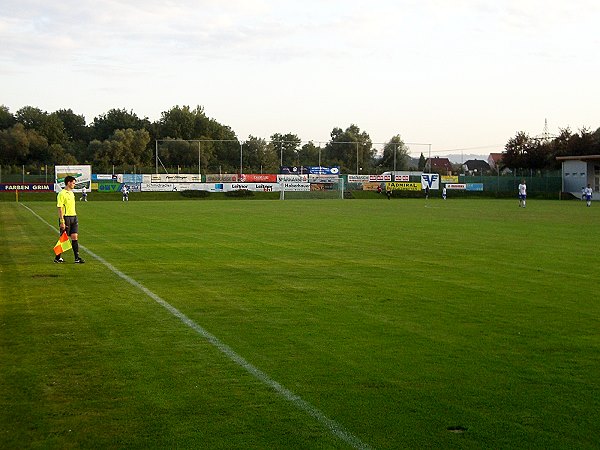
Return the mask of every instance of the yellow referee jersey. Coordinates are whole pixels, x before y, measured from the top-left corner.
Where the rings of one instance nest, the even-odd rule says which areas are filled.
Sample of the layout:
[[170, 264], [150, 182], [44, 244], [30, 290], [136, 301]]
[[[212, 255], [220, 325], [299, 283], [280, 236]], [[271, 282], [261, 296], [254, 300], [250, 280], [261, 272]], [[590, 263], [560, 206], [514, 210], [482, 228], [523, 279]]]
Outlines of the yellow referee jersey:
[[58, 193], [57, 198], [57, 207], [62, 208], [64, 216], [75, 216], [76, 212], [75, 205], [76, 205], [74, 192], [66, 189], [64, 189]]

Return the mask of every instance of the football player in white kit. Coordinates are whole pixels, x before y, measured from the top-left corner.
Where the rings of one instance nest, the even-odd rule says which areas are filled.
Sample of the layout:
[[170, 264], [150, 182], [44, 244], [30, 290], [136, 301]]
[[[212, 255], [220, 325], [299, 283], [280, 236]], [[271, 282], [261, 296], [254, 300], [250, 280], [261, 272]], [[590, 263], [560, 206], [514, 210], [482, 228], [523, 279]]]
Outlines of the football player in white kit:
[[527, 189], [526, 185], [526, 181], [523, 179], [521, 183], [518, 187], [519, 197], [519, 207], [521, 207], [525, 208], [526, 206], [526, 195], [527, 197], [526, 189]]

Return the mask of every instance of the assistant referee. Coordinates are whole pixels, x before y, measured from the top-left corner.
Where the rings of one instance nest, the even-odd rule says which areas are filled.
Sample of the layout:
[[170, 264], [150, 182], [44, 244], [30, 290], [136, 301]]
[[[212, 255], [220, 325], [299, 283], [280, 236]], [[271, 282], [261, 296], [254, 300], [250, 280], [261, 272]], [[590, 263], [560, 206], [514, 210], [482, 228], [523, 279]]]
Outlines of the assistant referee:
[[[78, 223], [75, 206], [76, 204], [73, 190], [76, 180], [72, 175], [65, 177], [65, 188], [58, 193], [57, 198], [57, 204], [59, 219], [60, 234], [66, 231], [67, 235], [70, 237], [76, 264], [82, 264], [86, 261], [79, 257], [78, 234]], [[55, 263], [62, 263], [65, 261], [59, 253], [54, 260]]]

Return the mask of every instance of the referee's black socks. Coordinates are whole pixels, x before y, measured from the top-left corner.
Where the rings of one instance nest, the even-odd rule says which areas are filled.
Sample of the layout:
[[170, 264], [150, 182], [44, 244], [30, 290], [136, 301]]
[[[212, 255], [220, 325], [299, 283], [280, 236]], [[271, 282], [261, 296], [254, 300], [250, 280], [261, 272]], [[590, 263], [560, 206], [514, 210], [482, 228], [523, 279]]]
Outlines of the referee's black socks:
[[79, 254], [78, 250], [79, 250], [78, 240], [72, 240], [71, 242], [74, 253], [75, 260], [79, 258]]

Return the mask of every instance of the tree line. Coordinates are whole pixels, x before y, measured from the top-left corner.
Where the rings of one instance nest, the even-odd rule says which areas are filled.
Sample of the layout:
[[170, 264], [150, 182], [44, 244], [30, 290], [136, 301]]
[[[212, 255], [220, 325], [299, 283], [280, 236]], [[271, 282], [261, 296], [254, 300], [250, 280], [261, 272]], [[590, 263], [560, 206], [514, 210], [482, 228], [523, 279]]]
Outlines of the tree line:
[[[13, 113], [5, 105], [0, 105], [0, 165], [20, 170], [22, 165], [35, 166], [66, 164], [92, 164], [96, 172], [110, 172], [115, 167], [123, 171], [151, 172], [157, 162], [154, 144], [158, 141], [160, 164], [172, 169], [176, 167], [210, 173], [225, 172], [234, 173], [240, 171], [240, 162], [245, 173], [277, 173], [280, 166], [302, 166], [310, 165], [337, 166], [345, 173], [380, 173], [385, 171], [409, 169], [410, 157], [408, 148], [397, 134], [384, 144], [383, 153], [378, 154], [368, 133], [353, 124], [345, 129], [334, 127], [327, 143], [306, 142], [292, 132], [274, 133], [269, 140], [252, 136], [242, 141], [231, 128], [207, 116], [202, 107], [176, 106], [161, 113], [160, 119], [153, 122], [125, 109], [112, 109], [87, 123], [84, 116], [76, 113], [71, 109], [63, 109], [49, 113], [33, 106], [26, 106]], [[519, 132], [506, 143], [501, 165], [509, 169], [550, 170], [560, 167], [555, 157], [569, 155], [600, 154], [600, 127], [594, 132], [584, 128], [574, 134], [569, 128], [560, 130], [559, 136], [545, 139], [530, 137], [526, 132]], [[424, 158], [421, 153], [419, 168], [424, 167]]]
[[555, 137], [532, 137], [523, 131], [519, 132], [506, 143], [502, 158], [501, 166], [513, 169], [524, 169], [537, 171], [542, 170], [551, 170], [560, 168], [560, 164], [555, 157], [565, 156], [600, 155], [600, 128], [593, 132], [586, 128], [582, 128], [579, 132], [573, 132], [568, 128], [560, 129], [559, 135]]
[[[162, 113], [158, 121], [153, 122], [125, 109], [113, 109], [96, 117], [88, 124], [83, 116], [70, 109], [63, 109], [49, 113], [36, 107], [26, 106], [13, 113], [3, 104], [0, 108], [0, 165], [21, 171], [21, 166], [91, 164], [96, 172], [110, 172], [115, 167], [123, 171], [151, 172], [158, 162], [171, 170], [175, 167], [212, 173], [237, 173], [240, 169], [240, 152], [243, 159], [242, 166], [245, 173], [277, 173], [281, 165], [293, 166], [308, 165], [339, 166], [342, 172], [354, 173], [357, 169], [364, 173], [373, 173], [394, 169], [407, 170], [410, 159], [409, 150], [398, 135], [393, 137], [385, 144], [382, 155], [378, 155], [368, 134], [354, 124], [344, 129], [335, 126], [330, 134], [330, 139], [327, 143], [304, 142], [295, 133], [274, 133], [269, 140], [252, 136], [242, 141], [231, 128], [208, 117], [202, 107], [176, 106]], [[156, 141], [158, 141], [158, 160], [156, 153]]]

